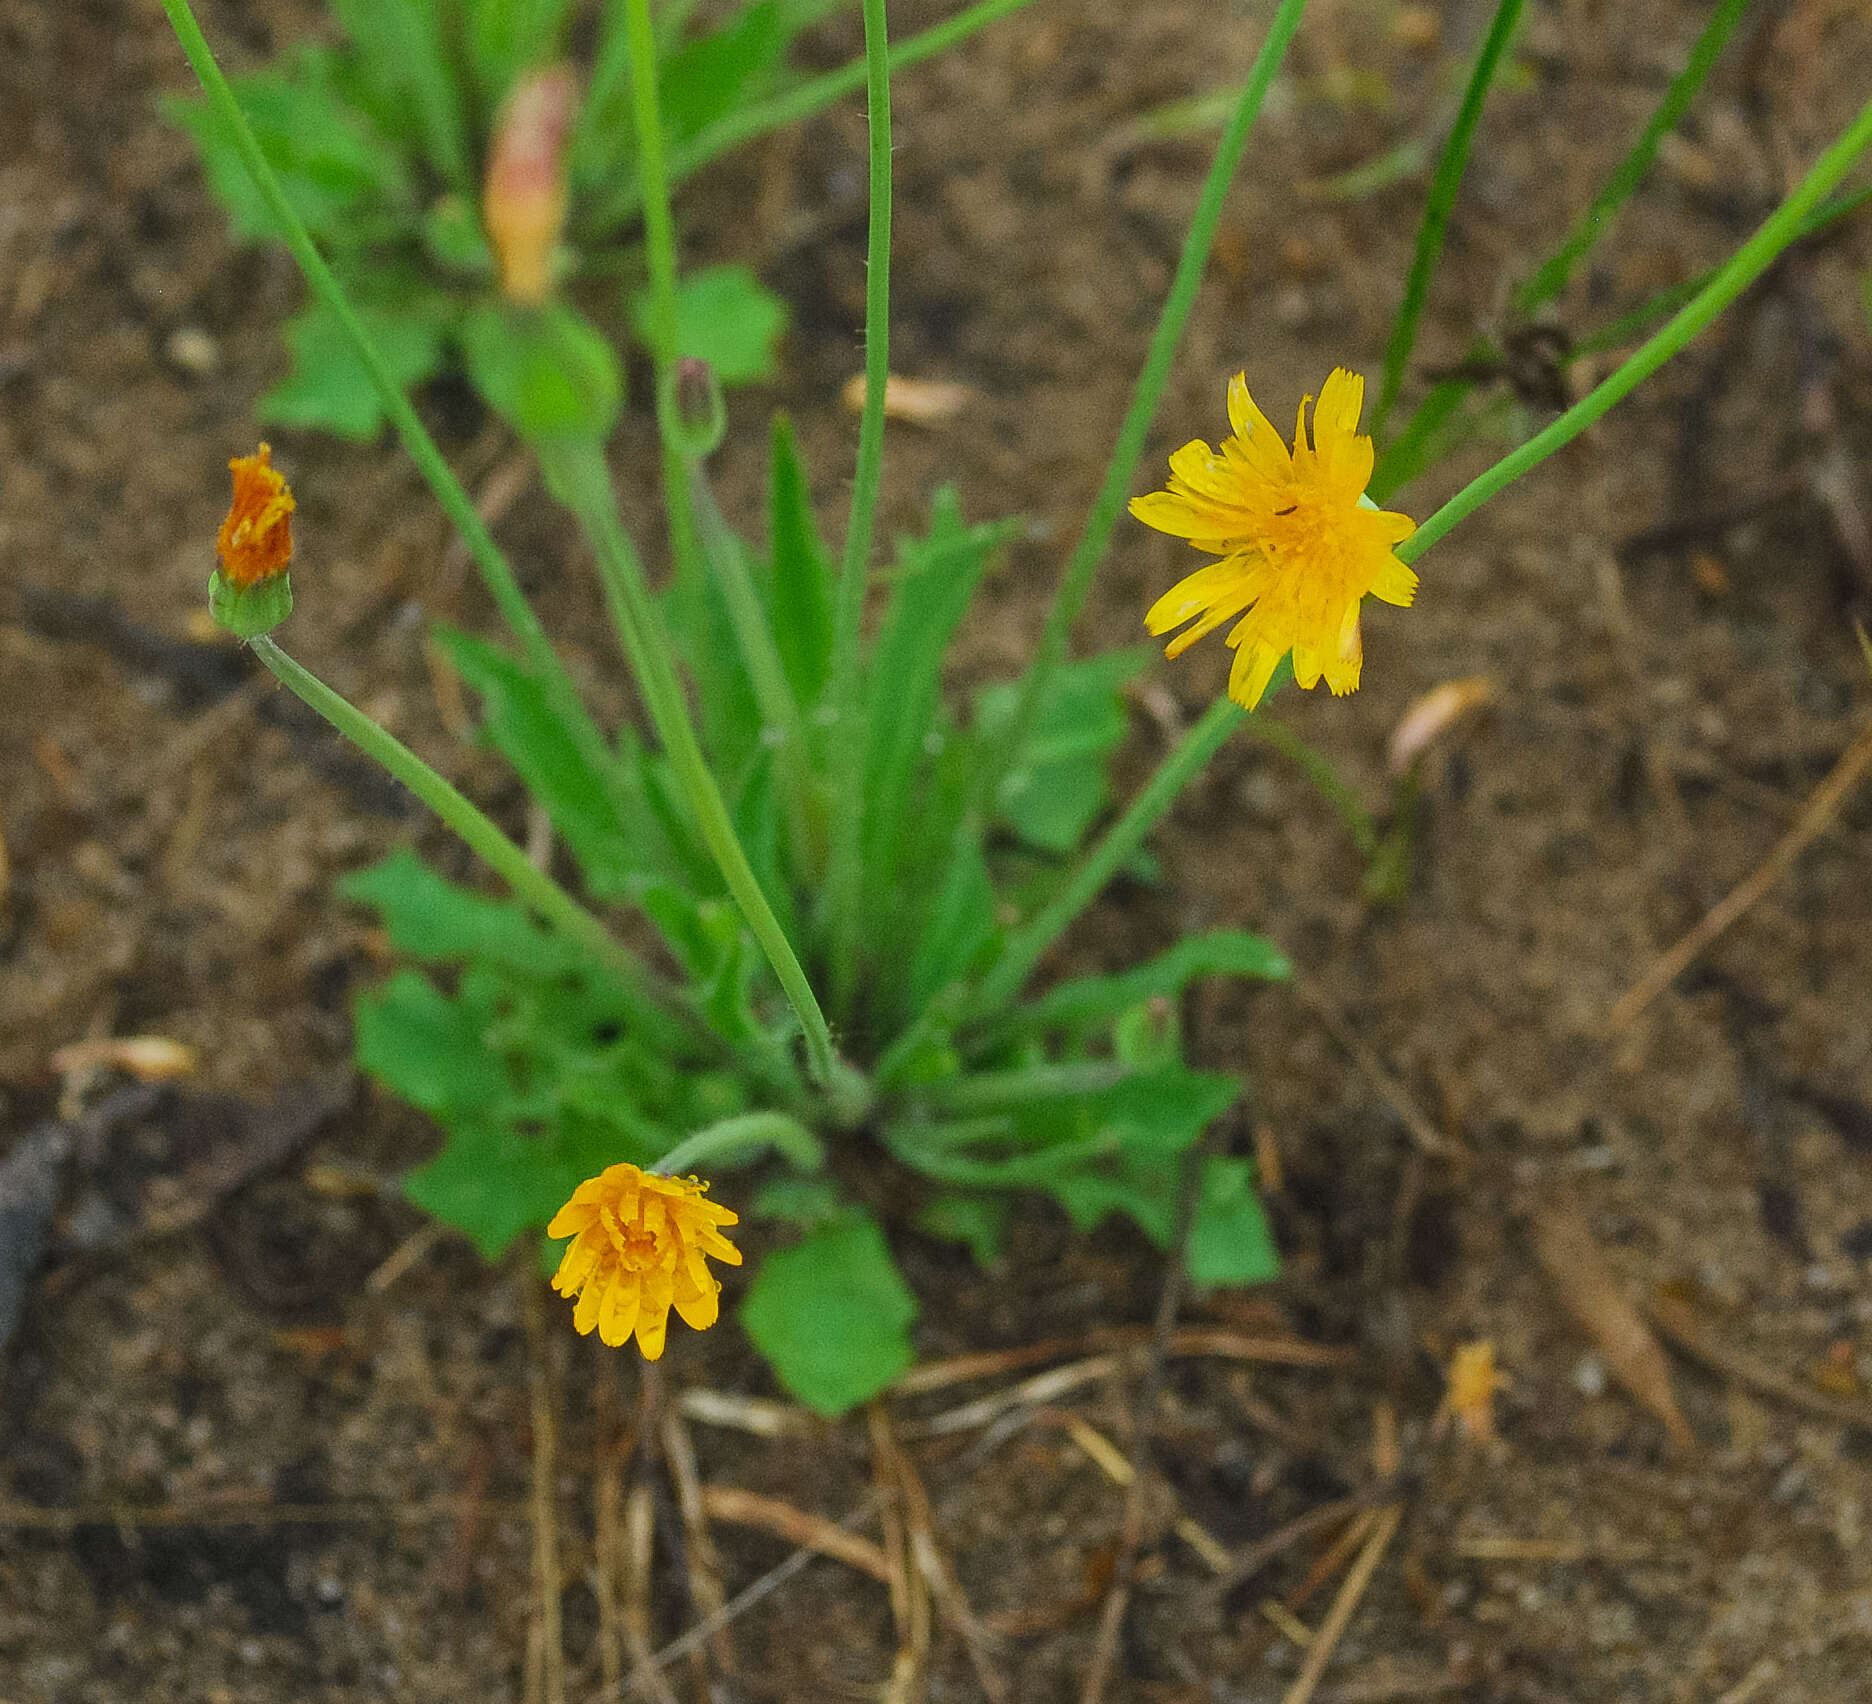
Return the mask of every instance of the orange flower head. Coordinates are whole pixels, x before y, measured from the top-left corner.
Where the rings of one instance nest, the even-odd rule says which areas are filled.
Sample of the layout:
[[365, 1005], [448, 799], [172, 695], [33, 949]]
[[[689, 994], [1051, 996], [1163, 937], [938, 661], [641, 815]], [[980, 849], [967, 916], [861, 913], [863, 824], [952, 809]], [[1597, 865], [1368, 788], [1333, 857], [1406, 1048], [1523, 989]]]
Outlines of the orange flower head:
[[1241, 373], [1231, 381], [1227, 397], [1231, 431], [1218, 450], [1197, 439], [1171, 455], [1169, 488], [1136, 498], [1129, 507], [1136, 519], [1222, 558], [1176, 584], [1146, 615], [1147, 630], [1158, 635], [1193, 621], [1166, 649], [1172, 658], [1224, 622], [1240, 618], [1226, 640], [1236, 653], [1229, 681], [1229, 697], [1251, 711], [1259, 703], [1281, 658], [1291, 652], [1296, 682], [1309, 690], [1323, 677], [1336, 696], [1358, 688], [1362, 659], [1360, 604], [1367, 594], [1403, 607], [1413, 602], [1418, 578], [1393, 552], [1416, 527], [1406, 515], [1378, 510], [1363, 496], [1376, 460], [1372, 440], [1357, 433], [1365, 385], [1361, 376], [1336, 368], [1323, 385], [1308, 434], [1309, 396], [1302, 402], [1291, 452], [1253, 401]]
[[738, 1214], [707, 1200], [705, 1182], [655, 1175], [625, 1162], [581, 1183], [546, 1228], [548, 1236], [572, 1238], [552, 1284], [557, 1293], [577, 1298], [573, 1325], [583, 1335], [596, 1330], [605, 1345], [619, 1348], [634, 1335], [646, 1360], [662, 1356], [671, 1306], [695, 1330], [707, 1329], [718, 1319], [720, 1285], [706, 1264], [708, 1257], [739, 1266], [743, 1255], [721, 1233], [721, 1227], [738, 1223]]
[[271, 466], [270, 447], [262, 442], [254, 455], [233, 458], [229, 463], [233, 476], [233, 501], [218, 533], [216, 548], [222, 574], [230, 586], [240, 591], [285, 573], [292, 554], [290, 517], [296, 505], [284, 476]]

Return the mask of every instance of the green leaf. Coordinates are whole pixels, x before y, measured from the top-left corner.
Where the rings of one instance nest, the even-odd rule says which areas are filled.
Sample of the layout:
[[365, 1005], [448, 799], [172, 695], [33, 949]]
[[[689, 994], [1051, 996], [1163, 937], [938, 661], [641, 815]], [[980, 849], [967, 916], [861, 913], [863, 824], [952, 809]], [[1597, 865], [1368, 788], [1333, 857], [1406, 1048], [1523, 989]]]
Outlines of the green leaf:
[[441, 268], [482, 282], [492, 276], [495, 261], [474, 203], [464, 195], [450, 194], [439, 197], [424, 214], [421, 233], [425, 253]]
[[[1023, 839], [1043, 850], [1062, 855], [1074, 850], [1109, 799], [1108, 760], [1129, 728], [1121, 688], [1155, 656], [1153, 647], [1138, 645], [1063, 664], [1056, 672], [1030, 733], [1001, 786], [999, 804], [1002, 817]], [[985, 689], [977, 698], [977, 728], [989, 738], [1012, 717], [1020, 691], [1016, 682]]]
[[465, 317], [458, 332], [472, 381], [490, 406], [527, 442], [560, 437], [602, 440], [609, 434], [623, 403], [623, 379], [614, 353], [603, 335], [580, 312], [561, 300], [535, 309], [490, 301], [479, 302]]
[[1156, 958], [1121, 974], [1076, 978], [1061, 984], [1007, 1016], [1010, 1026], [1026, 1033], [1048, 1027], [1080, 1029], [1113, 1019], [1130, 1008], [1157, 998], [1174, 998], [1193, 980], [1218, 975], [1277, 981], [1291, 977], [1292, 967], [1278, 948], [1264, 937], [1243, 931], [1223, 930], [1185, 938]]
[[436, 1114], [475, 1109], [504, 1095], [508, 1084], [501, 1062], [488, 1051], [481, 1028], [465, 1004], [447, 999], [422, 975], [406, 969], [359, 1003], [356, 1014], [356, 1054], [359, 1065], [421, 1110]]
[[940, 676], [947, 647], [978, 586], [992, 549], [1010, 535], [1009, 525], [965, 525], [954, 489], [945, 486], [935, 495], [929, 532], [922, 540], [899, 539], [900, 576], [868, 662], [866, 691], [865, 869], [869, 903], [879, 914], [895, 909], [902, 870], [901, 848], [920, 761], [945, 742]]
[[484, 734], [521, 776], [531, 794], [545, 806], [556, 830], [578, 862], [591, 891], [602, 898], [638, 893], [653, 876], [670, 868], [671, 858], [657, 835], [654, 815], [648, 808], [625, 815], [616, 806], [611, 784], [629, 785], [631, 772], [623, 766], [610, 780], [593, 769], [578, 741], [552, 712], [545, 692], [521, 664], [490, 643], [439, 625], [434, 629], [435, 639], [482, 701]]
[[[380, 235], [414, 202], [409, 176], [398, 151], [343, 99], [336, 86], [336, 57], [330, 49], [308, 46], [283, 64], [231, 80], [234, 93], [291, 207], [315, 237], [351, 244], [372, 233], [359, 222], [373, 219]], [[282, 233], [251, 178], [232, 133], [204, 99], [166, 99], [164, 112], [193, 137], [215, 196], [228, 209], [234, 234], [240, 240], [280, 239]]]
[[1252, 1164], [1244, 1159], [1211, 1156], [1205, 1164], [1201, 1190], [1186, 1256], [1186, 1265], [1191, 1281], [1203, 1285], [1242, 1285], [1269, 1282], [1280, 1275], [1281, 1264], [1262, 1202], [1255, 1187]]
[[755, 0], [719, 30], [684, 43], [666, 58], [659, 75], [659, 102], [666, 134], [675, 141], [684, 141], [729, 112], [772, 70], [783, 61], [789, 37], [788, 22], [779, 0]]
[[946, 1193], [933, 1198], [916, 1216], [915, 1227], [926, 1235], [966, 1245], [979, 1268], [990, 1270], [999, 1260], [1013, 1203], [1005, 1196]]
[[489, 117], [522, 72], [544, 65], [559, 56], [561, 27], [575, 0], [461, 0], [464, 37], [469, 68], [482, 98], [485, 116]]
[[[786, 304], [742, 265], [721, 265], [699, 269], [678, 281], [676, 304], [676, 355], [707, 360], [723, 386], [769, 381], [777, 376], [776, 348], [789, 320]], [[647, 347], [653, 347], [650, 292], [644, 289], [634, 296], [631, 309], [633, 326]]]
[[452, 1128], [443, 1148], [432, 1160], [404, 1175], [402, 1186], [406, 1199], [468, 1236], [485, 1260], [496, 1261], [524, 1230], [545, 1223], [582, 1179], [563, 1166], [544, 1162], [541, 1140], [509, 1128], [468, 1121]]
[[[908, 1013], [919, 1012], [946, 985], [971, 973], [997, 934], [997, 898], [977, 836], [958, 843], [916, 940], [906, 988]], [[890, 966], [879, 967], [887, 975]]]
[[819, 537], [812, 512], [809, 485], [799, 457], [790, 419], [783, 413], [775, 413], [772, 426], [771, 493], [771, 609], [775, 641], [792, 690], [803, 711], [819, 702], [829, 675], [833, 637], [831, 561]]
[[373, 866], [342, 877], [337, 886], [341, 896], [375, 908], [396, 950], [429, 963], [478, 961], [527, 976], [550, 976], [572, 972], [601, 973], [601, 969], [578, 947], [537, 924], [520, 904], [485, 897], [445, 880], [405, 846]]
[[908, 1368], [914, 1358], [908, 1330], [918, 1308], [894, 1263], [877, 1223], [856, 1211], [840, 1222], [764, 1259], [739, 1313], [745, 1328], [790, 1394], [818, 1413], [834, 1418], [878, 1393]]
[[[292, 373], [260, 398], [254, 412], [262, 422], [290, 427], [321, 429], [358, 442], [375, 438], [386, 421], [374, 383], [336, 317], [316, 300], [288, 321], [284, 332], [292, 354]], [[434, 375], [443, 364], [443, 324], [449, 308], [445, 298], [428, 293], [399, 306], [361, 306], [358, 312], [397, 384], [406, 390]]]
[[438, 0], [332, 0], [333, 13], [356, 47], [360, 78], [375, 97], [372, 106], [379, 123], [420, 150], [438, 176], [464, 193], [474, 187], [467, 119], [462, 95], [445, 50], [444, 20]]

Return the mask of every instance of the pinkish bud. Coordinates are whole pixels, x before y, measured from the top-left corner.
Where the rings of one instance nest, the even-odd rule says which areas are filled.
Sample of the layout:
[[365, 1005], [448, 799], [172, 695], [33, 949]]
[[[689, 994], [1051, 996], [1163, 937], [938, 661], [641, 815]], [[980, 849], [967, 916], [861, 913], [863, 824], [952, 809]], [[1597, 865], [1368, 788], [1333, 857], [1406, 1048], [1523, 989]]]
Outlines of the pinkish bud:
[[1494, 695], [1494, 683], [1489, 677], [1468, 677], [1443, 683], [1417, 698], [1406, 709], [1393, 730], [1388, 747], [1388, 769], [1395, 778], [1404, 775], [1441, 735], [1473, 710], [1489, 702]]
[[567, 146], [577, 105], [577, 82], [568, 66], [554, 65], [522, 75], [502, 104], [490, 148], [483, 199], [483, 222], [498, 264], [501, 294], [509, 301], [530, 306], [543, 302], [551, 290], [553, 254], [563, 228], [567, 205]]

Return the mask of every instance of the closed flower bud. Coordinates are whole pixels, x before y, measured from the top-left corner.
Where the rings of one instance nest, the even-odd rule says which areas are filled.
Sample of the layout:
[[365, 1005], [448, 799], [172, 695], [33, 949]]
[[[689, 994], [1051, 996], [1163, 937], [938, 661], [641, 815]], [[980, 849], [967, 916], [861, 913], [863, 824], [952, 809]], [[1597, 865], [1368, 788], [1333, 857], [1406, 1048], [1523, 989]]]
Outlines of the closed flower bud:
[[292, 552], [290, 518], [296, 503], [283, 475], [271, 465], [270, 447], [262, 442], [254, 455], [233, 458], [229, 464], [233, 477], [233, 500], [216, 539], [218, 564], [209, 581], [210, 611], [218, 625], [244, 639], [267, 633], [291, 612], [292, 598], [288, 568]]
[[578, 102], [574, 74], [566, 66], [551, 66], [522, 75], [501, 106], [489, 153], [482, 205], [483, 223], [497, 262], [501, 294], [510, 302], [525, 305], [541, 304], [551, 292], [554, 253], [563, 229], [567, 206], [567, 145]]

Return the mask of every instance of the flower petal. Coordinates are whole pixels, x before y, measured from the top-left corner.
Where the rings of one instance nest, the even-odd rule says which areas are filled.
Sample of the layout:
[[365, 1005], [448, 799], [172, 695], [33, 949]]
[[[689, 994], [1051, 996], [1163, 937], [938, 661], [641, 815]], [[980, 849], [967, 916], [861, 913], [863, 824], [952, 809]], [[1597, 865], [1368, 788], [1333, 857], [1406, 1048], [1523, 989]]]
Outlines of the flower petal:
[[1387, 554], [1371, 587], [1371, 595], [1386, 603], [1401, 607], [1411, 607], [1419, 584], [1419, 578], [1414, 571], [1391, 555]]
[[641, 1297], [641, 1285], [634, 1275], [620, 1274], [607, 1288], [597, 1319], [598, 1333], [602, 1342], [609, 1347], [622, 1347], [630, 1338], [636, 1326]]
[[1229, 644], [1238, 646], [1231, 670], [1228, 695], [1234, 702], [1251, 711], [1258, 705], [1284, 652], [1274, 648], [1251, 635], [1251, 616], [1230, 635]]

